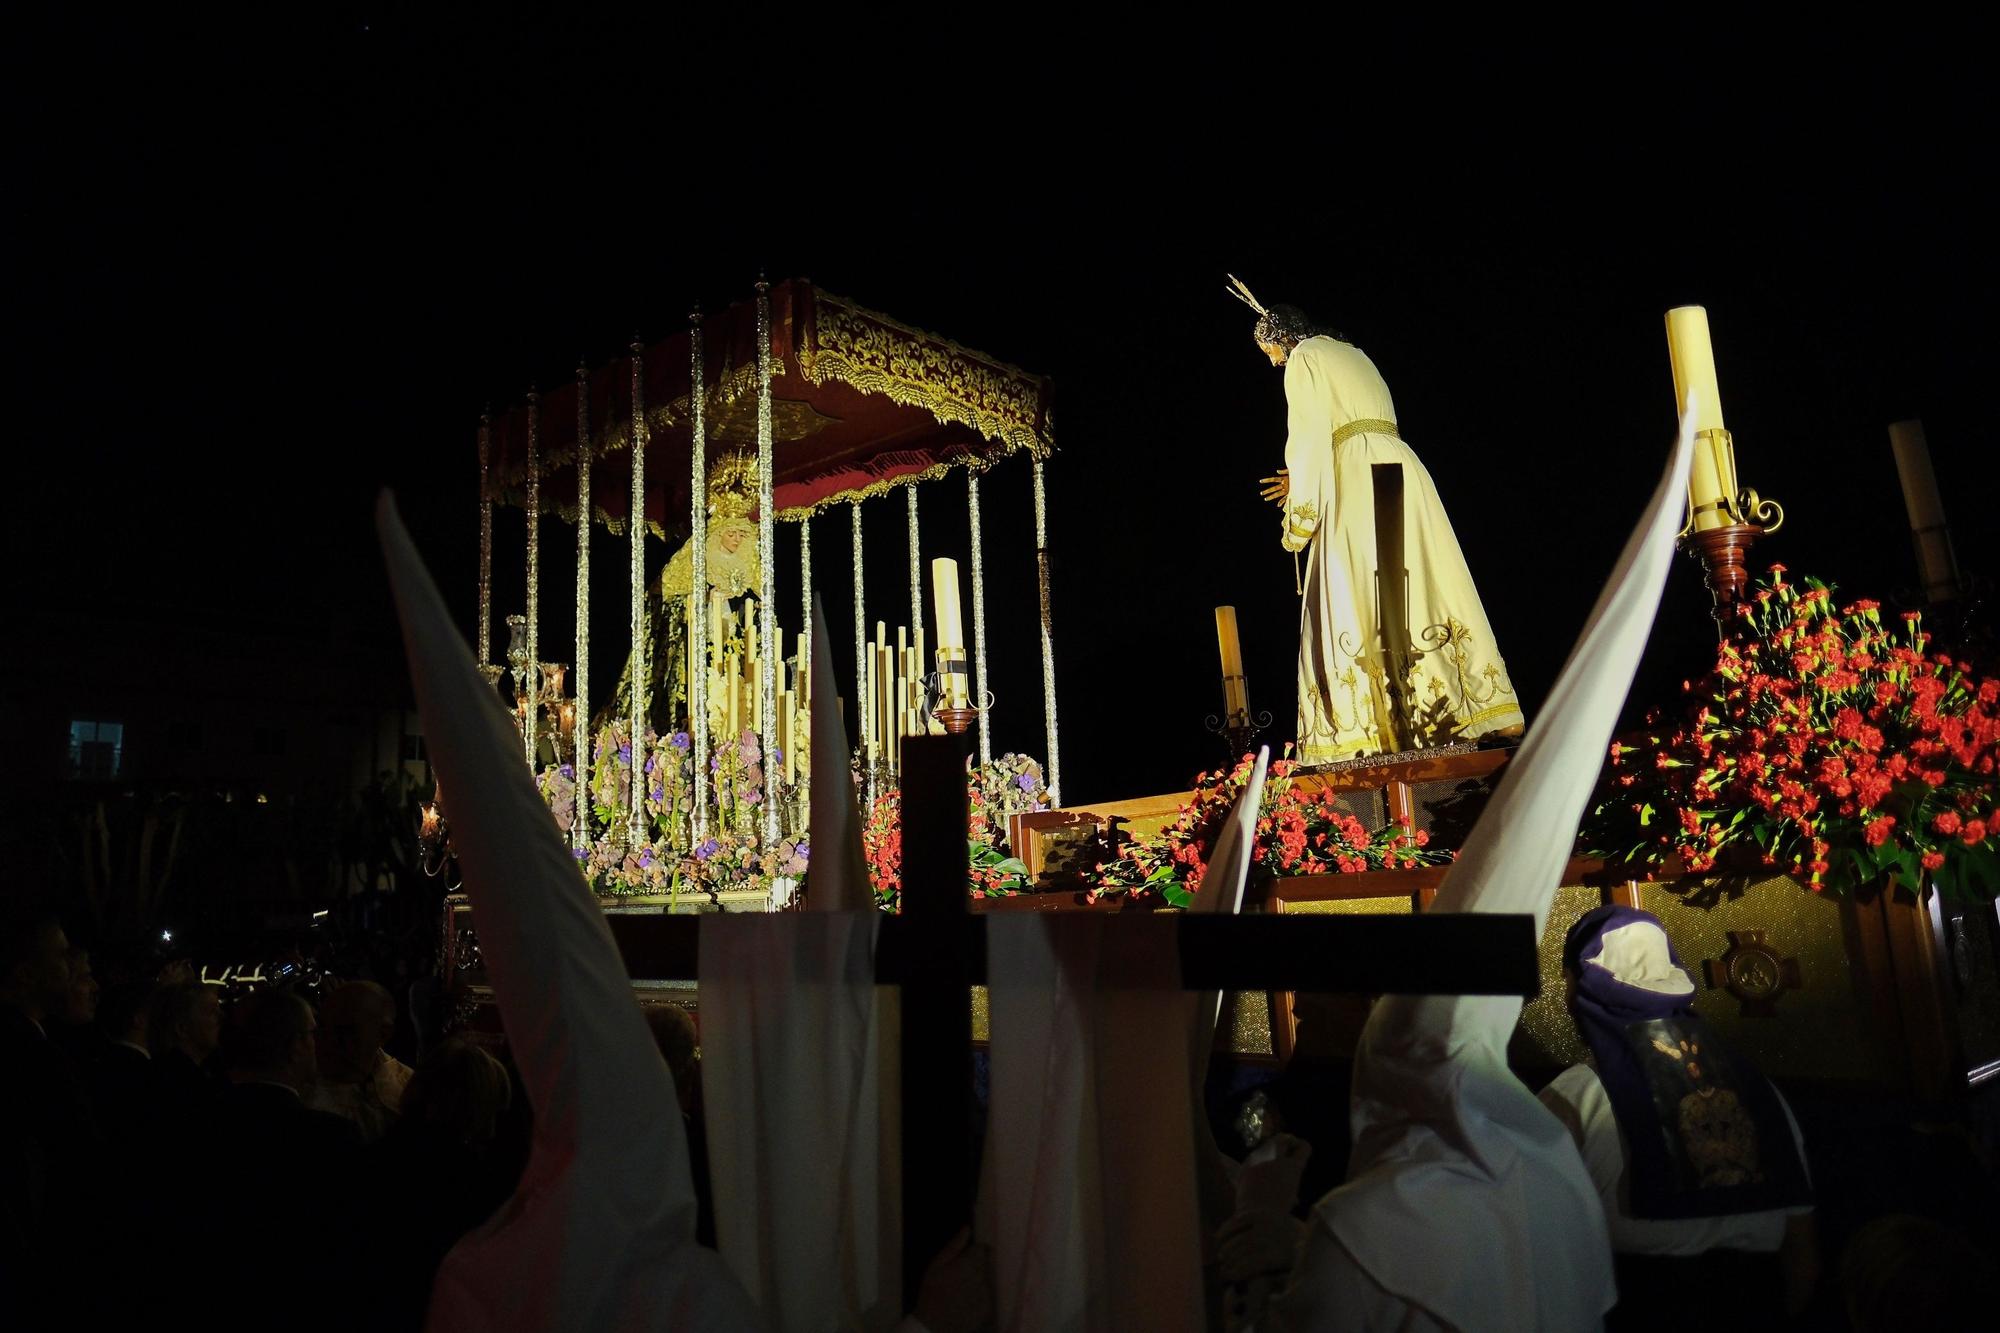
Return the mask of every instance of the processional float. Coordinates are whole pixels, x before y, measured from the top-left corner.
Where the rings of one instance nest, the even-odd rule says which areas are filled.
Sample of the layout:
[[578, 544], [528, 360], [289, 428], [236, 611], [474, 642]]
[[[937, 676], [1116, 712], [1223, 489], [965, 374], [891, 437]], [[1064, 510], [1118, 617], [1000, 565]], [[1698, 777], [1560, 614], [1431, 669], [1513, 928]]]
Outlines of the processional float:
[[[627, 356], [479, 420], [480, 538], [476, 653], [490, 682], [513, 702], [524, 749], [593, 879], [660, 878], [654, 864], [722, 847], [754, 847], [765, 861], [802, 843], [812, 773], [807, 772], [814, 519], [846, 507], [853, 569], [853, 676], [844, 682], [860, 780], [869, 798], [896, 785], [903, 737], [976, 727], [978, 760], [992, 760], [981, 483], [989, 469], [1025, 454], [1033, 508], [1048, 790], [1054, 800], [1062, 783], [1054, 676], [1046, 465], [1052, 451], [1048, 381], [795, 280], [757, 286], [755, 296], [651, 345], [634, 340]], [[626, 540], [618, 591], [630, 602], [630, 653], [615, 706], [593, 713], [592, 652], [593, 538], [598, 528]], [[862, 506], [902, 491], [906, 510], [908, 621], [891, 632], [885, 618], [869, 634]], [[969, 524], [970, 643], [963, 630], [957, 559], [931, 560], [932, 598], [925, 598], [918, 493], [962, 473]], [[573, 663], [546, 660], [540, 629], [545, 518], [571, 523], [577, 542]], [[525, 606], [505, 619], [512, 632], [504, 663], [493, 656], [494, 508], [515, 505], [526, 513]], [[784, 623], [775, 564], [778, 523], [798, 525], [797, 623]], [[649, 591], [645, 541], [686, 539]], [[448, 832], [439, 797], [423, 813], [431, 865]], [[754, 563], [739, 556], [754, 530]]]

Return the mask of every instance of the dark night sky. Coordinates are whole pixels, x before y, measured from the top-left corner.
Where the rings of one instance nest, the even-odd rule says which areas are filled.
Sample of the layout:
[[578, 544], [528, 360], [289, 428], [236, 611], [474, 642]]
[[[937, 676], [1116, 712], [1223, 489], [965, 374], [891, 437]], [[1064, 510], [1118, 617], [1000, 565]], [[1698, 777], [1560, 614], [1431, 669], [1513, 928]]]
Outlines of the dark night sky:
[[[1290, 566], [1254, 484], [1282, 452], [1282, 390], [1221, 287], [1225, 268], [1339, 327], [1377, 359], [1448, 506], [1530, 709], [1548, 686], [1664, 455], [1673, 413], [1661, 312], [1706, 303], [1743, 480], [1787, 505], [1789, 526], [1756, 553], [1885, 598], [1914, 575], [1884, 423], [1924, 417], [1966, 567], [1996, 571], [1987, 377], [1995, 355], [1991, 93], [1934, 53], [1858, 52], [1850, 63], [1783, 44], [1685, 69], [1484, 51], [1454, 57], [1391, 42], [1366, 61], [1410, 71], [1384, 96], [1352, 77], [1299, 82], [1296, 112], [1255, 116], [1206, 55], [1043, 59], [1021, 44], [988, 51], [993, 67], [819, 48], [787, 32], [784, 50], [648, 36], [616, 26], [384, 21], [356, 10], [267, 30], [143, 30], [111, 21], [24, 36], [16, 53], [14, 454], [30, 483], [8, 531], [8, 592], [37, 606], [387, 643], [395, 633], [367, 519], [369, 497], [387, 483], [469, 625], [473, 600], [476, 413], [678, 327], [689, 305], [739, 300], [757, 275], [797, 276], [1056, 379], [1058, 459], [1051, 466], [1067, 793], [1074, 800], [1174, 788], [1216, 756], [1200, 722], [1219, 703], [1210, 607], [1239, 605], [1255, 700], [1288, 719], [1295, 625]], [[1025, 464], [994, 473], [987, 507], [1001, 744], [1041, 752]], [[1707, 602], [1690, 565], [1676, 574], [1641, 689], [1658, 690], [1701, 663]], [[877, 515], [878, 606], [906, 603], [898, 505]], [[962, 539], [962, 487], [927, 490], [927, 528], [943, 552]], [[599, 660], [623, 647], [622, 596], [610, 580], [600, 596]], [[558, 643], [568, 634], [567, 557], [553, 556], [544, 599]], [[829, 596], [844, 566], [844, 522], [817, 529]], [[516, 515], [501, 522], [501, 556], [519, 551]], [[503, 614], [521, 576], [499, 580]]]

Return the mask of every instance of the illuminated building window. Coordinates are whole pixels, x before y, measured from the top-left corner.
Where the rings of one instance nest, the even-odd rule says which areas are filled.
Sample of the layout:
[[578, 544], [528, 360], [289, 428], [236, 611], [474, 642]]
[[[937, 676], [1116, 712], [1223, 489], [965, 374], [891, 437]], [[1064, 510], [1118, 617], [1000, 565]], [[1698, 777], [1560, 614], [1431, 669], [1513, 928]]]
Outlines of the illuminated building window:
[[70, 777], [82, 780], [108, 780], [120, 775], [122, 763], [123, 725], [119, 722], [92, 720], [73, 720], [71, 724], [68, 767]]

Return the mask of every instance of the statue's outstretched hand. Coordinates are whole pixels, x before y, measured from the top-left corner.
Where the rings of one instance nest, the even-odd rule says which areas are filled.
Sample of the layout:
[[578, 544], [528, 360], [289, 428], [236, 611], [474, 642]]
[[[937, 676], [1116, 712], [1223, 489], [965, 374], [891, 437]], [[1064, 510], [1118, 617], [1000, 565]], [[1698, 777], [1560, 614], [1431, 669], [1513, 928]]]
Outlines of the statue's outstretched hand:
[[1259, 479], [1263, 487], [1259, 498], [1282, 505], [1289, 499], [1289, 478], [1288, 469], [1280, 469], [1275, 475]]

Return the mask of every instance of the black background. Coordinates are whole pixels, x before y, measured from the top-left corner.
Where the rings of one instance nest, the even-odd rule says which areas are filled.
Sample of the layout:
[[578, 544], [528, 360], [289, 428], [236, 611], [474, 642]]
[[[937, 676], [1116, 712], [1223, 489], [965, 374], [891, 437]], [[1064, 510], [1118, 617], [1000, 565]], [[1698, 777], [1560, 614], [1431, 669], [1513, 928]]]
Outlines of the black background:
[[[1964, 566], [1992, 573], [1993, 109], [1985, 81], [1955, 67], [1950, 39], [1831, 53], [1806, 34], [1689, 36], [1655, 53], [1641, 35], [1515, 33], [1512, 49], [1473, 35], [1309, 36], [1294, 12], [1245, 13], [1254, 35], [1184, 33], [1185, 51], [1008, 26], [956, 34], [796, 29], [775, 10], [733, 37], [638, 29], [628, 21], [434, 13], [412, 21], [339, 6], [298, 19], [136, 23], [100, 13], [20, 24], [12, 53], [13, 366], [8, 594], [43, 612], [182, 621], [298, 636], [393, 644], [395, 630], [368, 520], [372, 494], [389, 485], [469, 630], [475, 598], [477, 413], [680, 327], [688, 307], [741, 300], [759, 273], [809, 277], [835, 293], [1054, 378], [1058, 449], [1049, 474], [1067, 799], [1171, 790], [1223, 756], [1200, 724], [1220, 703], [1211, 607], [1239, 607], [1254, 701], [1289, 731], [1296, 614], [1291, 567], [1255, 481], [1282, 459], [1283, 392], [1222, 285], [1225, 270], [1339, 328], [1374, 357], [1394, 392], [1404, 433], [1435, 475], [1530, 713], [1548, 687], [1661, 464], [1674, 422], [1662, 311], [1706, 304], [1742, 480], [1786, 505], [1788, 526], [1754, 553], [1887, 600], [1915, 578], [1885, 423], [1924, 418]], [[990, 474], [986, 508], [998, 745], [1042, 754], [1028, 474], [1019, 461]], [[1694, 566], [1681, 565], [1635, 697], [1658, 697], [1701, 666], [1712, 635]], [[870, 617], [907, 605], [900, 500], [870, 506]], [[621, 543], [601, 535], [596, 677], [607, 689], [625, 645]], [[814, 529], [837, 644], [846, 642], [847, 525], [838, 515]], [[927, 554], [964, 553], [963, 486], [950, 480], [924, 490]], [[572, 528], [551, 529], [543, 643], [569, 638]], [[520, 515], [499, 521], [496, 616], [520, 605]], [[779, 566], [783, 618], [796, 622], [796, 562]]]

